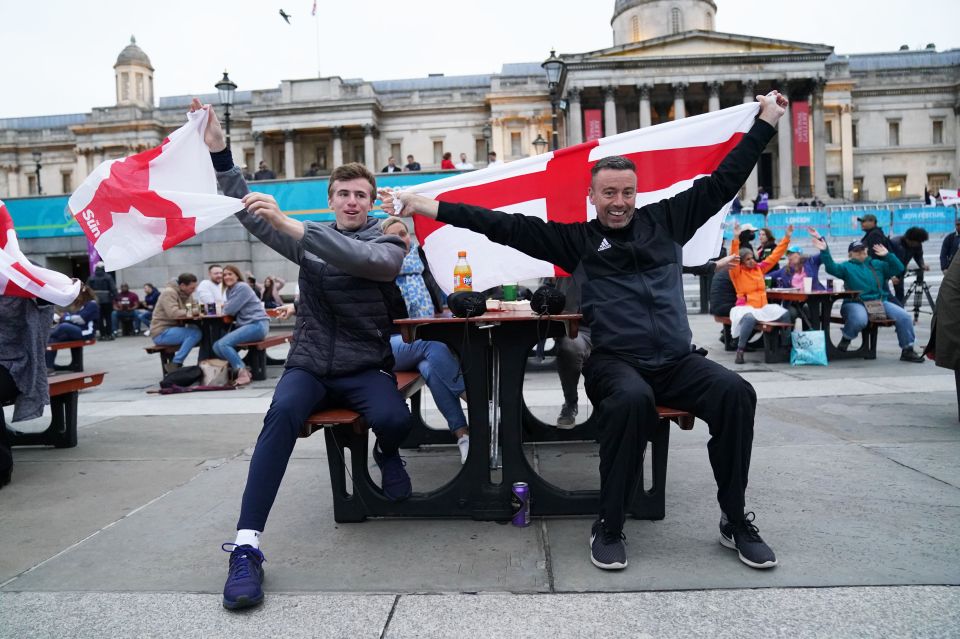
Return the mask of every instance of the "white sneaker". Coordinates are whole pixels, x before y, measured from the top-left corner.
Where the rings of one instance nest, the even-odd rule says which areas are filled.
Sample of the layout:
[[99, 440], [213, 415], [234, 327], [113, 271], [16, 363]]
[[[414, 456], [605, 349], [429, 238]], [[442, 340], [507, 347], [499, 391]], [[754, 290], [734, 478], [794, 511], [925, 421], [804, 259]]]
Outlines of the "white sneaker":
[[460, 451], [461, 460], [461, 464], [465, 464], [468, 456], [469, 450], [469, 435], [463, 435], [457, 440], [457, 444]]

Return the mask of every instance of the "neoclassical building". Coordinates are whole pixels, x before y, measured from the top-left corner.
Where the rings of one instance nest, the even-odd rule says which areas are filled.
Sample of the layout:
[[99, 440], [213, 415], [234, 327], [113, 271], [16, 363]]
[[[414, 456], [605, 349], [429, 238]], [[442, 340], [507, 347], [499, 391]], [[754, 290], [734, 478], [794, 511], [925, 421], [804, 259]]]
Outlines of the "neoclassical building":
[[[535, 153], [534, 139], [551, 140], [554, 103], [561, 146], [739, 104], [776, 87], [791, 98], [792, 109], [746, 185], [745, 196], [751, 199], [761, 185], [785, 205], [815, 194], [828, 201], [918, 198], [926, 187], [957, 186], [960, 157], [960, 49], [938, 51], [932, 43], [924, 49], [872, 54], [841, 55], [831, 45], [716, 32], [717, 4], [712, 0], [615, 0], [611, 22], [613, 46], [597, 51], [558, 54], [567, 67], [552, 95], [540, 63], [506, 63], [498, 74], [377, 81], [331, 77], [285, 80], [276, 88], [237, 92], [231, 119], [232, 146], [236, 161], [254, 170], [262, 159], [282, 178], [300, 177], [315, 162], [323, 173], [346, 161], [359, 161], [378, 171], [392, 154], [401, 166], [413, 154], [425, 169], [438, 168], [443, 152], [464, 153], [478, 167], [484, 165], [488, 148], [507, 161]], [[154, 67], [132, 37], [115, 62], [116, 104], [79, 114], [0, 119], [0, 197], [70, 193], [99, 162], [153, 147], [181, 123], [190, 96], [154, 97]]]

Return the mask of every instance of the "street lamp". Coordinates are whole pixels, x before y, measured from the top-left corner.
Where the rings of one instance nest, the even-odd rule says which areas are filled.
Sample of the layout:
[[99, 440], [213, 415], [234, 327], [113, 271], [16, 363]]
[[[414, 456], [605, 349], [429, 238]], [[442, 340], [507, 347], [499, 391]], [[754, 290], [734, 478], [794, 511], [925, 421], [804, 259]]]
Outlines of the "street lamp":
[[549, 58], [541, 64], [546, 74], [551, 101], [552, 111], [552, 150], [558, 149], [559, 145], [559, 140], [557, 114], [559, 99], [559, 88], [566, 66], [563, 60], [556, 56], [555, 50], [551, 50]]
[[492, 129], [489, 124], [485, 124], [482, 129], [482, 134], [485, 141], [486, 147], [486, 151], [488, 158], [489, 163], [489, 156], [491, 149]]
[[228, 148], [230, 145], [230, 109], [234, 100], [234, 95], [237, 85], [229, 78], [226, 69], [223, 74], [223, 78], [215, 84], [215, 88], [219, 91], [220, 104], [225, 107], [225, 129], [226, 141]]
[[37, 195], [42, 195], [41, 174], [41, 167], [42, 169], [41, 161], [42, 155], [40, 151], [35, 150], [31, 153], [36, 166]]
[[543, 154], [545, 151], [548, 144], [547, 140], [544, 139], [540, 133], [538, 133], [537, 137], [532, 143], [536, 150], [538, 155]]

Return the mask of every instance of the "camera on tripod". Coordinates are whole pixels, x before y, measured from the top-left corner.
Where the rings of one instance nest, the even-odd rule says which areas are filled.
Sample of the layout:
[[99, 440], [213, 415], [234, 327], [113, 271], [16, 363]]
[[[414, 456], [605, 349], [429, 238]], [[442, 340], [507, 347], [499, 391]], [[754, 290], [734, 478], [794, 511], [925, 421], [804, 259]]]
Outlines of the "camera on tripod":
[[924, 283], [924, 269], [920, 268], [914, 268], [910, 269], [907, 269], [907, 274], [912, 275], [916, 278], [916, 282], [920, 284]]

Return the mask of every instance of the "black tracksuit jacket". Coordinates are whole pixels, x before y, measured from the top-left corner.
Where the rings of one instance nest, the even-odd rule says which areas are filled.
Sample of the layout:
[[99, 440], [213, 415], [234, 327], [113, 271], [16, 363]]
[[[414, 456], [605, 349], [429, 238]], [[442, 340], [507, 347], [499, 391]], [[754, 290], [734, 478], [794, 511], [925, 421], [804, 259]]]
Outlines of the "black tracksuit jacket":
[[492, 241], [509, 246], [538, 259], [554, 263], [573, 275], [582, 291], [581, 311], [592, 332], [593, 354], [614, 355], [644, 370], [653, 371], [672, 365], [691, 352], [692, 335], [687, 318], [682, 285], [682, 245], [692, 238], [696, 230], [734, 197], [749, 175], [776, 129], [759, 119], [711, 175], [696, 180], [690, 188], [670, 198], [638, 208], [628, 226], [615, 230], [604, 227], [596, 220], [583, 223], [548, 222], [536, 217], [498, 212], [462, 204], [440, 202], [438, 221], [482, 233]]

